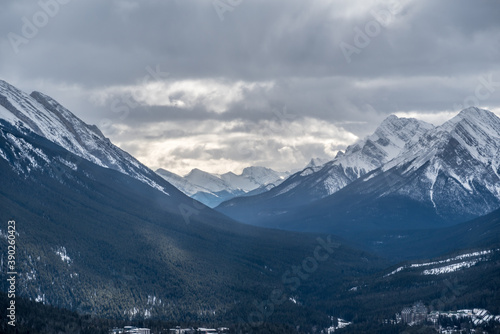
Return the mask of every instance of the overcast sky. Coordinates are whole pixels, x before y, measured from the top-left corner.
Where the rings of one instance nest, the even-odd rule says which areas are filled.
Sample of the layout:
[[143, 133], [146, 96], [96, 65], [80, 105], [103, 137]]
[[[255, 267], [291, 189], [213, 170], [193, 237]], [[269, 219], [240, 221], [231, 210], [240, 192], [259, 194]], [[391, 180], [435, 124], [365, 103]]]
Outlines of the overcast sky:
[[45, 0], [37, 1], [7, 0], [0, 3], [0, 78], [28, 92], [38, 90], [55, 98], [87, 123], [98, 125], [107, 137], [153, 169], [161, 167], [181, 175], [196, 167], [211, 172], [241, 171], [244, 166], [261, 165], [283, 171], [303, 167], [313, 157], [334, 157], [337, 151], [372, 132], [381, 121], [390, 114], [415, 117], [438, 124], [472, 104], [500, 113], [500, 1], [438, 1], [226, 0]]

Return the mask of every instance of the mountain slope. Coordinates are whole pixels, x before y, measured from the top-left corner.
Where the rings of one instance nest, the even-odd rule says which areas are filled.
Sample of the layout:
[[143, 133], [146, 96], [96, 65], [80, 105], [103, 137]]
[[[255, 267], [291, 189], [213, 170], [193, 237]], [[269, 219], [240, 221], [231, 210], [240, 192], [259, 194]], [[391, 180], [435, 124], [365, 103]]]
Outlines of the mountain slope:
[[359, 247], [363, 247], [368, 250], [379, 254], [394, 261], [423, 258], [430, 258], [453, 251], [457, 249], [471, 248], [488, 248], [500, 246], [500, 208], [486, 215], [463, 223], [448, 227], [417, 230], [402, 230], [358, 232], [355, 238], [351, 238], [356, 241]]
[[234, 218], [248, 223], [258, 223], [261, 219], [284, 213], [292, 208], [313, 202], [332, 194], [338, 191], [365, 174], [380, 167], [400, 154], [406, 147], [411, 145], [419, 139], [424, 133], [433, 128], [430, 124], [413, 119], [399, 118], [395, 116], [389, 116], [377, 129], [372, 135], [348, 147], [344, 153], [340, 152], [334, 160], [317, 167], [308, 167], [290, 177], [278, 186], [269, 191], [256, 196], [234, 199], [221, 204], [217, 210]]

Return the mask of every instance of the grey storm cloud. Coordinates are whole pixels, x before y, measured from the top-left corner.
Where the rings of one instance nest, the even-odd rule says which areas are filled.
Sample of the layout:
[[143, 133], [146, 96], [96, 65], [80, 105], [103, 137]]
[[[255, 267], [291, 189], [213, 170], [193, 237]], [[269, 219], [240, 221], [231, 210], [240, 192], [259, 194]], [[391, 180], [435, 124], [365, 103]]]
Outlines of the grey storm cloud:
[[[224, 21], [220, 21], [211, 1], [188, 0], [168, 1], [72, 1], [60, 6], [59, 10], [29, 43], [19, 47], [19, 55], [12, 52], [6, 39], [2, 45], [2, 70], [7, 70], [9, 63], [22, 64], [14, 70], [21, 76], [49, 78], [91, 86], [101, 86], [131, 82], [142, 76], [146, 65], [158, 64], [176, 78], [222, 77], [248, 81], [271, 80], [282, 77], [317, 77], [332, 76], [377, 77], [381, 75], [427, 75], [439, 73], [472, 73], [498, 65], [499, 45], [498, 41], [500, 5], [494, 1], [399, 1], [401, 8], [394, 16], [394, 21], [380, 31], [366, 48], [348, 66], [339, 47], [341, 41], [354, 45], [355, 27], [363, 31], [368, 22], [374, 19], [372, 12], [383, 11], [395, 6], [390, 2], [352, 1], [352, 9], [342, 2], [317, 0], [309, 2], [289, 0], [261, 1], [243, 1], [232, 11], [226, 12]], [[9, 32], [21, 34], [23, 16], [31, 21], [41, 8], [36, 1], [10, 1], [2, 4], [1, 25], [5, 38]]]
[[[152, 167], [162, 167], [185, 171], [208, 160], [212, 169], [223, 161], [232, 168], [242, 168], [246, 164], [259, 163], [282, 169], [297, 168], [316, 155], [332, 155], [350, 142], [371, 132], [381, 120], [391, 113], [439, 120], [438, 114], [448, 115], [474, 103], [496, 112], [500, 112], [500, 5], [499, 1], [433, 0], [326, 1], [273, 0], [211, 1], [189, 0], [122, 0], [102, 1], [48, 0], [32, 1], [3, 1], [0, 7], [0, 77], [26, 91], [40, 90], [54, 97], [87, 122], [97, 124], [107, 136]], [[276, 162], [277, 151], [285, 161]], [[302, 138], [302, 144], [291, 138]]]

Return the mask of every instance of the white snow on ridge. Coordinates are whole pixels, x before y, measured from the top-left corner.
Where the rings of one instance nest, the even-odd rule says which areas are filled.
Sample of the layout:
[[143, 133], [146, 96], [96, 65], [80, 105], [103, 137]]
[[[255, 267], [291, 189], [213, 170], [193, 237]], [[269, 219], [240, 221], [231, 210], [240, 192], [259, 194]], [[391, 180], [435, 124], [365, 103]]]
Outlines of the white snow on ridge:
[[[494, 114], [486, 110], [475, 108], [467, 108], [447, 122], [424, 133], [419, 140], [408, 146], [394, 159], [384, 164], [380, 170], [384, 173], [391, 173], [393, 170], [396, 175], [411, 176], [422, 172], [424, 178], [419, 178], [406, 186], [393, 190], [396, 194], [412, 197], [411, 188], [416, 189], [414, 197], [419, 201], [427, 201], [438, 211], [441, 205], [456, 212], [477, 216], [483, 215], [496, 209], [496, 201], [500, 201], [500, 176], [498, 170], [500, 163], [500, 119]], [[451, 196], [458, 196], [456, 201], [451, 200]], [[481, 189], [486, 189], [488, 193], [481, 193]]]
[[[407, 150], [384, 166], [382, 170], [386, 171], [394, 167], [402, 165], [412, 160], [411, 165], [407, 168], [406, 172], [418, 169], [428, 162], [432, 165], [436, 163], [435, 157], [446, 143], [452, 138], [458, 141], [469, 153], [476, 160], [484, 164], [490, 164], [494, 167], [500, 164], [500, 158], [498, 154], [500, 151], [500, 119], [490, 112], [486, 110], [475, 108], [469, 108], [463, 110], [456, 116], [444, 124], [433, 129], [426, 133], [420, 140], [409, 146]], [[453, 177], [463, 185], [467, 190], [471, 190], [469, 182], [454, 174]], [[432, 182], [434, 171], [428, 171], [429, 178]], [[434, 166], [428, 167], [435, 170], [437, 166]]]
[[365, 182], [371, 179], [377, 175], [377, 173], [374, 173], [372, 174], [367, 177], [363, 179], [363, 182]]
[[194, 185], [184, 178], [176, 174], [163, 169], [157, 169], [156, 173], [177, 188], [182, 191], [185, 195], [191, 196], [199, 192], [205, 192], [209, 194], [213, 194], [215, 196], [211, 191], [198, 185]]
[[63, 164], [68, 167], [75, 171], [78, 169], [77, 166], [77, 164], [71, 162], [61, 158], [57, 159]]
[[[328, 177], [323, 181], [323, 185], [329, 195], [330, 195], [341, 189], [349, 184], [345, 179], [334, 177]], [[361, 171], [357, 170], [358, 174], [358, 178], [359, 176]], [[362, 175], [363, 173], [364, 175], [364, 169], [363, 171]]]
[[476, 257], [487, 255], [492, 253], [494, 251], [490, 250], [485, 250], [487, 251], [476, 252], [459, 255], [453, 258], [451, 258], [444, 260], [427, 263], [418, 264], [414, 264], [410, 265], [411, 268], [415, 268], [434, 265], [439, 264], [447, 263], [467, 258]]
[[308, 167], [312, 168], [317, 171], [317, 170], [321, 169], [322, 166], [331, 160], [326, 159], [322, 158], [312, 158], [308, 164], [305, 168], [309, 168]]
[[384, 275], [384, 277], [390, 276], [409, 268], [415, 268], [428, 267], [472, 258], [477, 258], [472, 260], [455, 263], [435, 268], [427, 269], [422, 272], [423, 275], [437, 275], [446, 273], [450, 273], [464, 268], [469, 268], [477, 263], [481, 261], [486, 261], [489, 259], [486, 256], [491, 254], [495, 252], [494, 250], [483, 250], [485, 251], [480, 251], [462, 254], [454, 257], [438, 261], [423, 263], [416, 263], [399, 267], [388, 274]]
[[436, 204], [434, 201], [433, 195], [434, 191], [434, 186], [436, 181], [439, 174], [440, 168], [439, 164], [436, 161], [432, 166], [428, 168], [425, 175], [431, 182], [431, 186], [429, 192], [429, 196], [432, 203], [435, 209], [437, 208]]
[[194, 184], [214, 192], [225, 190], [228, 191], [241, 190], [245, 192], [249, 192], [258, 188], [272, 183], [276, 185], [282, 182], [290, 174], [287, 172], [278, 172], [268, 168], [253, 166], [244, 169], [240, 175], [237, 175], [231, 172], [220, 174], [210, 174], [197, 169], [193, 170], [183, 178]]
[[401, 271], [406, 268], [406, 266], [402, 266], [400, 267], [399, 267], [391, 272], [391, 273], [384, 275], [384, 277], [387, 277], [395, 274]]
[[463, 268], [469, 268], [471, 267], [480, 261], [481, 260], [474, 260], [472, 261], [466, 261], [459, 263], [453, 264], [446, 266], [425, 270], [423, 272], [424, 275], [437, 275], [454, 272]]
[[313, 168], [309, 167], [308, 167], [302, 171], [299, 175], [302, 176], [306, 176], [314, 173], [314, 172]]
[[74, 135], [68, 133], [68, 130], [61, 120], [32, 97], [12, 87], [9, 92], [9, 95], [5, 94], [9, 103], [13, 106], [16, 111], [26, 119], [29, 123], [24, 122], [23, 119], [18, 118], [16, 124], [22, 122], [34, 132], [84, 158], [98, 165], [105, 167], [103, 163], [93, 155], [88, 152], [81, 144]]

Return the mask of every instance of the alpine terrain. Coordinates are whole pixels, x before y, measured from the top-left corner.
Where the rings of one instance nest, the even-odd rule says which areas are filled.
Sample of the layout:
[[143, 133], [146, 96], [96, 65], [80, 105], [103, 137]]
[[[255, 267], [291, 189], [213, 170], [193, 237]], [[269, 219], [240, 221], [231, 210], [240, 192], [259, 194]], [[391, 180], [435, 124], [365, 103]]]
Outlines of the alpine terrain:
[[175, 186], [185, 194], [201, 202], [210, 207], [214, 207], [225, 201], [235, 197], [256, 194], [266, 191], [280, 184], [290, 174], [286, 172], [277, 172], [269, 168], [252, 166], [243, 169], [242, 173], [239, 176], [231, 172], [220, 174], [211, 174], [198, 169], [194, 169], [189, 173], [183, 177], [163, 169], [156, 170], [156, 173]]
[[331, 232], [346, 235], [354, 231], [389, 229], [414, 229], [455, 224], [486, 214], [500, 207], [500, 180], [499, 175], [500, 153], [500, 119], [489, 111], [471, 107], [460, 112], [457, 116], [440, 126], [434, 127], [416, 120], [398, 118], [391, 116], [385, 120], [373, 135], [350, 147], [331, 162], [318, 169], [308, 168], [293, 175], [279, 186], [257, 196], [233, 199], [220, 205], [218, 210], [240, 221], [252, 224], [302, 231]]

